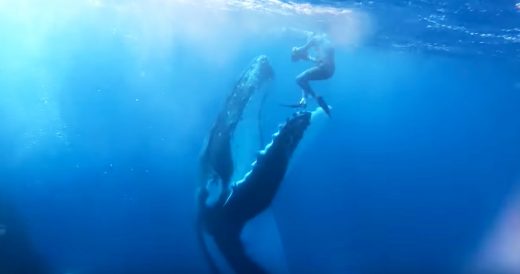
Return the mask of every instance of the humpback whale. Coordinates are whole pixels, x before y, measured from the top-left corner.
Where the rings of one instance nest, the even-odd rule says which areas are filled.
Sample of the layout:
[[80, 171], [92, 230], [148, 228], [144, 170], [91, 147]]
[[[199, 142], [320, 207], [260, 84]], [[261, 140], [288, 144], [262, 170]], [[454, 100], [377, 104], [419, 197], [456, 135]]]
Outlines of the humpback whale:
[[[298, 112], [288, 119], [273, 136], [273, 140], [258, 153], [256, 161], [252, 164], [251, 169], [242, 179], [236, 182], [229, 182], [233, 172], [233, 164], [231, 148], [232, 136], [246, 106], [251, 97], [272, 75], [272, 70], [265, 56], [260, 56], [254, 60], [244, 72], [228, 97], [212, 128], [201, 158], [201, 182], [198, 189], [198, 206], [197, 229], [199, 242], [213, 272], [220, 273], [218, 267], [209, 253], [203, 233], [209, 234], [230, 267], [237, 273], [246, 273], [250, 274], [267, 273], [265, 269], [248, 256], [240, 237], [245, 224], [266, 209], [273, 199], [283, 179], [292, 155], [303, 136], [304, 132], [311, 122], [311, 112]], [[211, 195], [211, 185], [216, 183], [220, 185], [221, 190], [215, 202], [208, 204], [208, 199]]]
[[204, 188], [209, 181], [216, 180], [220, 181], [224, 189], [228, 189], [233, 171], [233, 166], [231, 150], [231, 141], [237, 125], [241, 118], [245, 108], [256, 90], [257, 92], [273, 75], [273, 71], [266, 56], [262, 55], [254, 59], [241, 75], [226, 100], [223, 109], [219, 114], [211, 130], [201, 158], [201, 178], [199, 187]]

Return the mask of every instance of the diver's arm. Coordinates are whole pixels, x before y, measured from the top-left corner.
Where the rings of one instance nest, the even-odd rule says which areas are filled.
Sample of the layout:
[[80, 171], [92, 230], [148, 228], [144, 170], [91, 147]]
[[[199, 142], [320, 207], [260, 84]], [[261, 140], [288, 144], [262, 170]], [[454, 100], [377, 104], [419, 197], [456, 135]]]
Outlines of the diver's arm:
[[295, 47], [296, 52], [299, 52], [300, 59], [310, 61], [315, 63], [319, 63], [321, 60], [309, 54], [309, 49], [312, 48], [316, 48], [314, 49], [318, 50], [320, 49], [322, 45], [321, 46], [322, 41], [320, 40], [321, 38], [313, 33], [312, 33], [307, 42], [307, 43], [300, 47]]
[[317, 39], [314, 34], [311, 34], [311, 35], [308, 39], [307, 43], [300, 47], [299, 46], [299, 50], [302, 50], [307, 52], [310, 48], [315, 47], [319, 44], [318, 43]]
[[309, 54], [309, 49], [314, 47], [317, 48], [320, 46], [318, 44], [319, 42], [316, 36], [311, 36], [305, 45], [298, 47], [293, 47], [293, 61], [296, 60], [305, 60], [313, 62], [318, 62], [318, 60], [314, 57]]

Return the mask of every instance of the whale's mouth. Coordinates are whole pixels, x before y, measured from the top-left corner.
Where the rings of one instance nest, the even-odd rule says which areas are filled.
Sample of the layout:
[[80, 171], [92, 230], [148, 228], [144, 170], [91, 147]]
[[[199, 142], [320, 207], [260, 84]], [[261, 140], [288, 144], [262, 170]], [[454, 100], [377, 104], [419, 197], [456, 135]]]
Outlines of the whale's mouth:
[[289, 119], [279, 132], [275, 134], [275, 138], [277, 142], [284, 145], [291, 153], [295, 148], [303, 136], [305, 129], [310, 125], [312, 113], [306, 111], [304, 112], [300, 112], [293, 114], [293, 117]]

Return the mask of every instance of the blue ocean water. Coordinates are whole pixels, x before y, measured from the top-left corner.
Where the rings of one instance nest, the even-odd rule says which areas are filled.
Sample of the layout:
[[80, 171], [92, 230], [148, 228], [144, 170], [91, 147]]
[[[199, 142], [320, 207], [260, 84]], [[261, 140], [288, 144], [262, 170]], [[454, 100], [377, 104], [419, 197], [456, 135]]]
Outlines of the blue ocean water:
[[[332, 79], [311, 84], [333, 107], [332, 117], [314, 123], [297, 149], [272, 208], [289, 273], [493, 273], [473, 267], [519, 185], [520, 157], [520, 10], [514, 1], [321, 1], [316, 3], [267, 1], [112, 1], [50, 1], [45, 5], [37, 1], [0, 1], [0, 240], [0, 274], [51, 273], [209, 273], [193, 230], [196, 212], [195, 193], [200, 152], [211, 125], [239, 74], [256, 55], [267, 54], [276, 76], [265, 89], [268, 95], [261, 119], [264, 132], [239, 135], [251, 138], [270, 135], [293, 111], [278, 104], [296, 102], [300, 93], [293, 78], [310, 65], [290, 62], [290, 48], [306, 41], [287, 32], [287, 28], [328, 31], [336, 43], [336, 73]], [[245, 142], [239, 150], [254, 153], [258, 145]], [[518, 273], [514, 263], [502, 273]], [[517, 243], [519, 233], [506, 239]], [[490, 269], [503, 267], [500, 263], [493, 262]], [[255, 122], [257, 117], [248, 116], [243, 119]]]

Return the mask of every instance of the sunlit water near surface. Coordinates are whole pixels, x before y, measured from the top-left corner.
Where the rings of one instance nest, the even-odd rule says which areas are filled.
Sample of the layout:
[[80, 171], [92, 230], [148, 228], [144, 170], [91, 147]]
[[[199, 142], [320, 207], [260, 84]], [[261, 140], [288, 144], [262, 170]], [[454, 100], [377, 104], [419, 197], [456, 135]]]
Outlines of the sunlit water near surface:
[[[289, 273], [520, 273], [520, 203], [520, 6], [513, 1], [319, 1], [315, 3], [267, 1], [99, 1], [0, 1], [0, 274], [51, 273], [210, 273], [194, 236], [195, 196], [200, 151], [218, 111], [241, 71], [259, 54], [267, 55], [276, 75], [266, 88], [268, 96], [260, 118], [247, 112], [235, 147], [243, 156], [239, 170], [244, 172], [259, 148], [258, 135], [268, 138], [293, 111], [278, 104], [298, 101], [299, 93], [294, 78], [310, 64], [290, 62], [290, 48], [306, 41], [288, 32], [288, 27], [327, 32], [336, 44], [336, 74], [329, 80], [311, 84], [333, 107], [332, 119], [323, 118], [312, 124], [296, 151], [272, 209]], [[246, 243], [268, 243], [272, 238], [266, 236]]]

